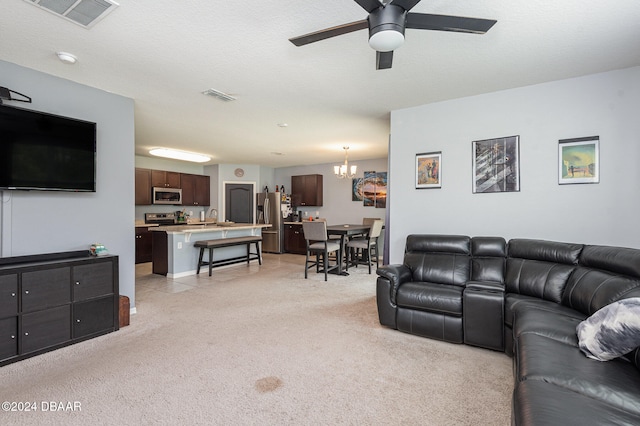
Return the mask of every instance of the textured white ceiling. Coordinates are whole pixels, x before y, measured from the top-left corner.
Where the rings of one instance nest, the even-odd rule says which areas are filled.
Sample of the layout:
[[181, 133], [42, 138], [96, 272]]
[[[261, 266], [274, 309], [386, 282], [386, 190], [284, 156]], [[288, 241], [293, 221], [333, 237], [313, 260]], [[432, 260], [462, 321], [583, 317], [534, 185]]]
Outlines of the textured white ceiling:
[[[287, 39], [332, 26], [366, 18], [366, 12], [352, 0], [262, 0], [230, 1], [208, 0], [117, 0], [120, 6], [89, 31], [21, 0], [0, 1], [0, 59], [135, 99], [136, 153], [143, 155], [152, 147], [171, 147], [213, 155], [213, 163], [260, 164], [275, 167], [343, 161], [343, 146], [348, 145], [350, 160], [386, 157], [390, 111], [438, 101], [640, 65], [640, 1], [552, 0], [479, 0], [475, 1], [423, 0], [412, 12], [458, 15], [498, 20], [497, 24], [485, 35], [406, 30], [406, 43], [394, 53], [393, 69], [375, 71], [375, 52], [368, 46], [366, 29], [297, 48]], [[200, 94], [210, 87], [235, 96], [238, 100], [226, 103]], [[56, 58], [55, 51], [67, 51], [79, 57], [77, 65], [65, 65]]]

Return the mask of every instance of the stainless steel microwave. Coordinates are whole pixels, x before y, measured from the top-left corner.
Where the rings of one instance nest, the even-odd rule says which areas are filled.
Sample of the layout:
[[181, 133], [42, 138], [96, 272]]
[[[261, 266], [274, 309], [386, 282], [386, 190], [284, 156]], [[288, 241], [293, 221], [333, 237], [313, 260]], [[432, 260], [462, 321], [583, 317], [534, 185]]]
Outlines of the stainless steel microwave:
[[175, 188], [171, 188], [153, 187], [153, 204], [159, 204], [178, 205], [182, 204], [182, 190]]

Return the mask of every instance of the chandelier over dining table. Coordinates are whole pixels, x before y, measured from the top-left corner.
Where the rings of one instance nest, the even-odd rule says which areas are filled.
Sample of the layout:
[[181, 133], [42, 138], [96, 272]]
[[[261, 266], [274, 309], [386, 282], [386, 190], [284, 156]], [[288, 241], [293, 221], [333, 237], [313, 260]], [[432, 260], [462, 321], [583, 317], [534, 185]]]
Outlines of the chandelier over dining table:
[[357, 166], [353, 165], [349, 166], [348, 159], [348, 154], [349, 146], [342, 147], [345, 151], [345, 157], [344, 164], [340, 165], [334, 165], [334, 172], [337, 178], [342, 179], [347, 178], [352, 179], [356, 176], [357, 170]]

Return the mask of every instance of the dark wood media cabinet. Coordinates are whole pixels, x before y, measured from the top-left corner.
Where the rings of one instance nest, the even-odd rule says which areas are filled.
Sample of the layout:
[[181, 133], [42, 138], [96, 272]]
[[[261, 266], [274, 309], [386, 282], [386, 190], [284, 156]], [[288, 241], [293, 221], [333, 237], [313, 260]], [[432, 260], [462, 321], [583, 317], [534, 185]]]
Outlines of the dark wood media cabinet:
[[115, 331], [119, 329], [119, 265], [117, 256], [91, 256], [88, 250], [80, 251], [0, 258], [0, 366], [27, 358]]

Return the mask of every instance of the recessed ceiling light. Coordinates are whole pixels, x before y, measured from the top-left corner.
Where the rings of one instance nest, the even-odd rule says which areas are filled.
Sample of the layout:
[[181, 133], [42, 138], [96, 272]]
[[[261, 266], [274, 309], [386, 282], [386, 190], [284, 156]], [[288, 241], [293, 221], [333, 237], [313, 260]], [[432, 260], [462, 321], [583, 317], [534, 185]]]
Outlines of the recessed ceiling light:
[[159, 148], [148, 151], [151, 155], [174, 159], [201, 163], [206, 162], [211, 160], [211, 157], [201, 154], [194, 153], [164, 148]]
[[61, 52], [56, 52], [56, 54], [61, 61], [68, 64], [75, 64], [77, 61], [77, 57], [71, 53], [65, 52], [59, 51]]
[[288, 124], [286, 123], [277, 123], [278, 126], [282, 128], [288, 127]]
[[285, 155], [281, 152], [271, 152], [272, 155], [280, 156]]

